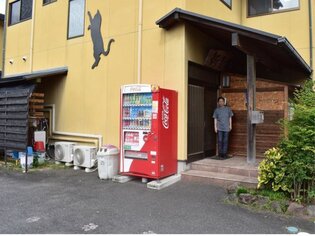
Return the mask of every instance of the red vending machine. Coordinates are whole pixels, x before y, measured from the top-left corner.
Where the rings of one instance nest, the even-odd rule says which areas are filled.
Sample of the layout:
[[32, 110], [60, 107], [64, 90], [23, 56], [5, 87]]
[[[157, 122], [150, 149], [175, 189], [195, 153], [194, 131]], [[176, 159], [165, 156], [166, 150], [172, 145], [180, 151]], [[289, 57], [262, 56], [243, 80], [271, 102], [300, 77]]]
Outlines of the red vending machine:
[[177, 91], [159, 88], [158, 86], [142, 84], [134, 84], [132, 85], [125, 85], [121, 87], [121, 135], [120, 146], [121, 150], [120, 159], [120, 173], [124, 175], [136, 176], [154, 179], [160, 179], [177, 173]]

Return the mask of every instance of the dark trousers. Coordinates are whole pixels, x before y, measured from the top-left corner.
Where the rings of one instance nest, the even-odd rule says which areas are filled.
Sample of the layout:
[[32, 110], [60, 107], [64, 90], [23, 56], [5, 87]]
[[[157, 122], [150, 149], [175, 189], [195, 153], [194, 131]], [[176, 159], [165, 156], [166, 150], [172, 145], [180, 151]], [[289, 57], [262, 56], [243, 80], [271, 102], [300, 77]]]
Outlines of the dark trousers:
[[222, 131], [218, 131], [218, 147], [219, 155], [227, 155], [228, 150], [228, 146], [229, 132]]

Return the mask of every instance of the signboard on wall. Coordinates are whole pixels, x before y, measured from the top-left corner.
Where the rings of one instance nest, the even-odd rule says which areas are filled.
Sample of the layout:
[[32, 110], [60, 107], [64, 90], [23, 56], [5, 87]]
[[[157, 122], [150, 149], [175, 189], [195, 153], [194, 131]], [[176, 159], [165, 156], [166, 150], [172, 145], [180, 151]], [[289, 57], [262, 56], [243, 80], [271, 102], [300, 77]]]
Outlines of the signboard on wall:
[[215, 70], [223, 71], [225, 67], [231, 58], [232, 57], [230, 53], [226, 51], [210, 49], [204, 63], [207, 66]]

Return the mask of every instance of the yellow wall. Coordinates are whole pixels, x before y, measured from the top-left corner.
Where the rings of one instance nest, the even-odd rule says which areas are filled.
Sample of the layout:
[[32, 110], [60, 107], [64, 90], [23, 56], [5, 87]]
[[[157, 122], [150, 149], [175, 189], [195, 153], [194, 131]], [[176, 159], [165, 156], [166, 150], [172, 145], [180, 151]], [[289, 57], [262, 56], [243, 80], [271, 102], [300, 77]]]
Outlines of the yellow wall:
[[[27, 57], [29, 60], [30, 54], [30, 43], [31, 39], [30, 35], [31, 29], [31, 25], [32, 21], [28, 20], [7, 28], [6, 39], [6, 44], [5, 67], [5, 75], [8, 75], [21, 73], [30, 72], [30, 60], [23, 61], [22, 57]], [[8, 63], [12, 59], [13, 64]]]
[[[110, 38], [114, 38], [115, 42], [111, 46], [111, 53], [106, 57], [102, 56], [98, 66], [93, 71], [90, 66], [94, 63], [93, 52], [93, 46], [90, 33], [87, 29], [89, 22], [88, 16], [85, 17], [85, 36], [67, 40], [68, 1], [58, 1], [42, 7], [41, 1], [36, 1], [35, 12], [33, 58], [32, 67], [30, 63], [30, 47], [32, 20], [27, 21], [8, 27], [6, 76], [19, 73], [34, 71], [64, 66], [68, 66], [68, 75], [63, 78], [44, 78], [41, 87], [45, 89], [46, 103], [52, 103], [56, 105], [56, 130], [60, 131], [97, 134], [103, 135], [103, 142], [119, 146], [119, 102], [120, 86], [124, 84], [138, 83], [138, 34], [139, 0], [88, 0], [86, 4], [86, 12], [90, 11], [93, 16], [99, 9], [102, 16], [102, 25], [101, 30], [104, 42], [105, 49]], [[185, 88], [184, 73], [185, 60], [184, 53], [184, 36], [185, 32], [183, 26], [166, 32], [156, 25], [155, 21], [175, 7], [184, 7], [183, 0], [143, 0], [142, 48], [141, 83], [158, 84], [162, 87], [173, 89], [179, 91], [179, 113], [184, 114], [186, 109], [184, 101], [185, 96], [183, 92]], [[186, 127], [185, 119], [179, 118], [179, 159], [186, 159], [186, 152], [182, 152], [186, 139], [182, 132]], [[9, 59], [15, 60], [13, 66], [8, 63]], [[27, 62], [22, 62], [22, 56], [27, 56]]]
[[[139, 0], [87, 0], [86, 5], [86, 14], [88, 10], [94, 15], [99, 9], [102, 16], [102, 25], [101, 29], [105, 49], [110, 38], [115, 38], [110, 54], [106, 57], [102, 56], [98, 66], [93, 71], [90, 66], [94, 63], [93, 48], [90, 32], [87, 28], [89, 24], [89, 17], [85, 14], [85, 29], [84, 36], [67, 40], [68, 1], [58, 1], [42, 7], [42, 1], [36, 1], [34, 23], [30, 20], [7, 27], [5, 76], [64, 66], [68, 67], [68, 75], [61, 78], [44, 78], [41, 87], [45, 89], [46, 103], [52, 103], [56, 105], [56, 130], [81, 133], [100, 134], [104, 136], [104, 142], [119, 146], [119, 97], [121, 84], [138, 83], [138, 54]], [[305, 5], [306, 0], [301, 0], [301, 11], [297, 11], [250, 18], [246, 18], [246, 0], [233, 1], [232, 11], [218, 0], [143, 0], [143, 10], [141, 56], [141, 83], [158, 84], [162, 87], [178, 90], [179, 101], [178, 138], [178, 160], [185, 160], [187, 156], [187, 108], [188, 60], [202, 64], [209, 49], [210, 38], [190, 26], [179, 25], [169, 30], [160, 29], [155, 23], [158, 19], [176, 7], [217, 18], [287, 36], [294, 45], [308, 61], [308, 31], [305, 27], [307, 12]], [[296, 22], [289, 17], [298, 17]], [[22, 60], [23, 56], [27, 57], [26, 63]], [[11, 58], [14, 62], [11, 66], [9, 62]], [[31, 42], [34, 43], [31, 51]], [[32, 29], [34, 30], [32, 42]]]

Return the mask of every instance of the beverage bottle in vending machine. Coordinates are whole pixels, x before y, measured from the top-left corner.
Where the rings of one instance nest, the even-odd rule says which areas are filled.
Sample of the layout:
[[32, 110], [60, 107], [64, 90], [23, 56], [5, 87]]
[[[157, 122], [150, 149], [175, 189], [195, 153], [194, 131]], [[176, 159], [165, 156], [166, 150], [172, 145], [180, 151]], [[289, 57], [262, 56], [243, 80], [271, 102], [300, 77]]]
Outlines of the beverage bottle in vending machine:
[[128, 105], [128, 96], [126, 95], [124, 95], [124, 104], [127, 105]]

